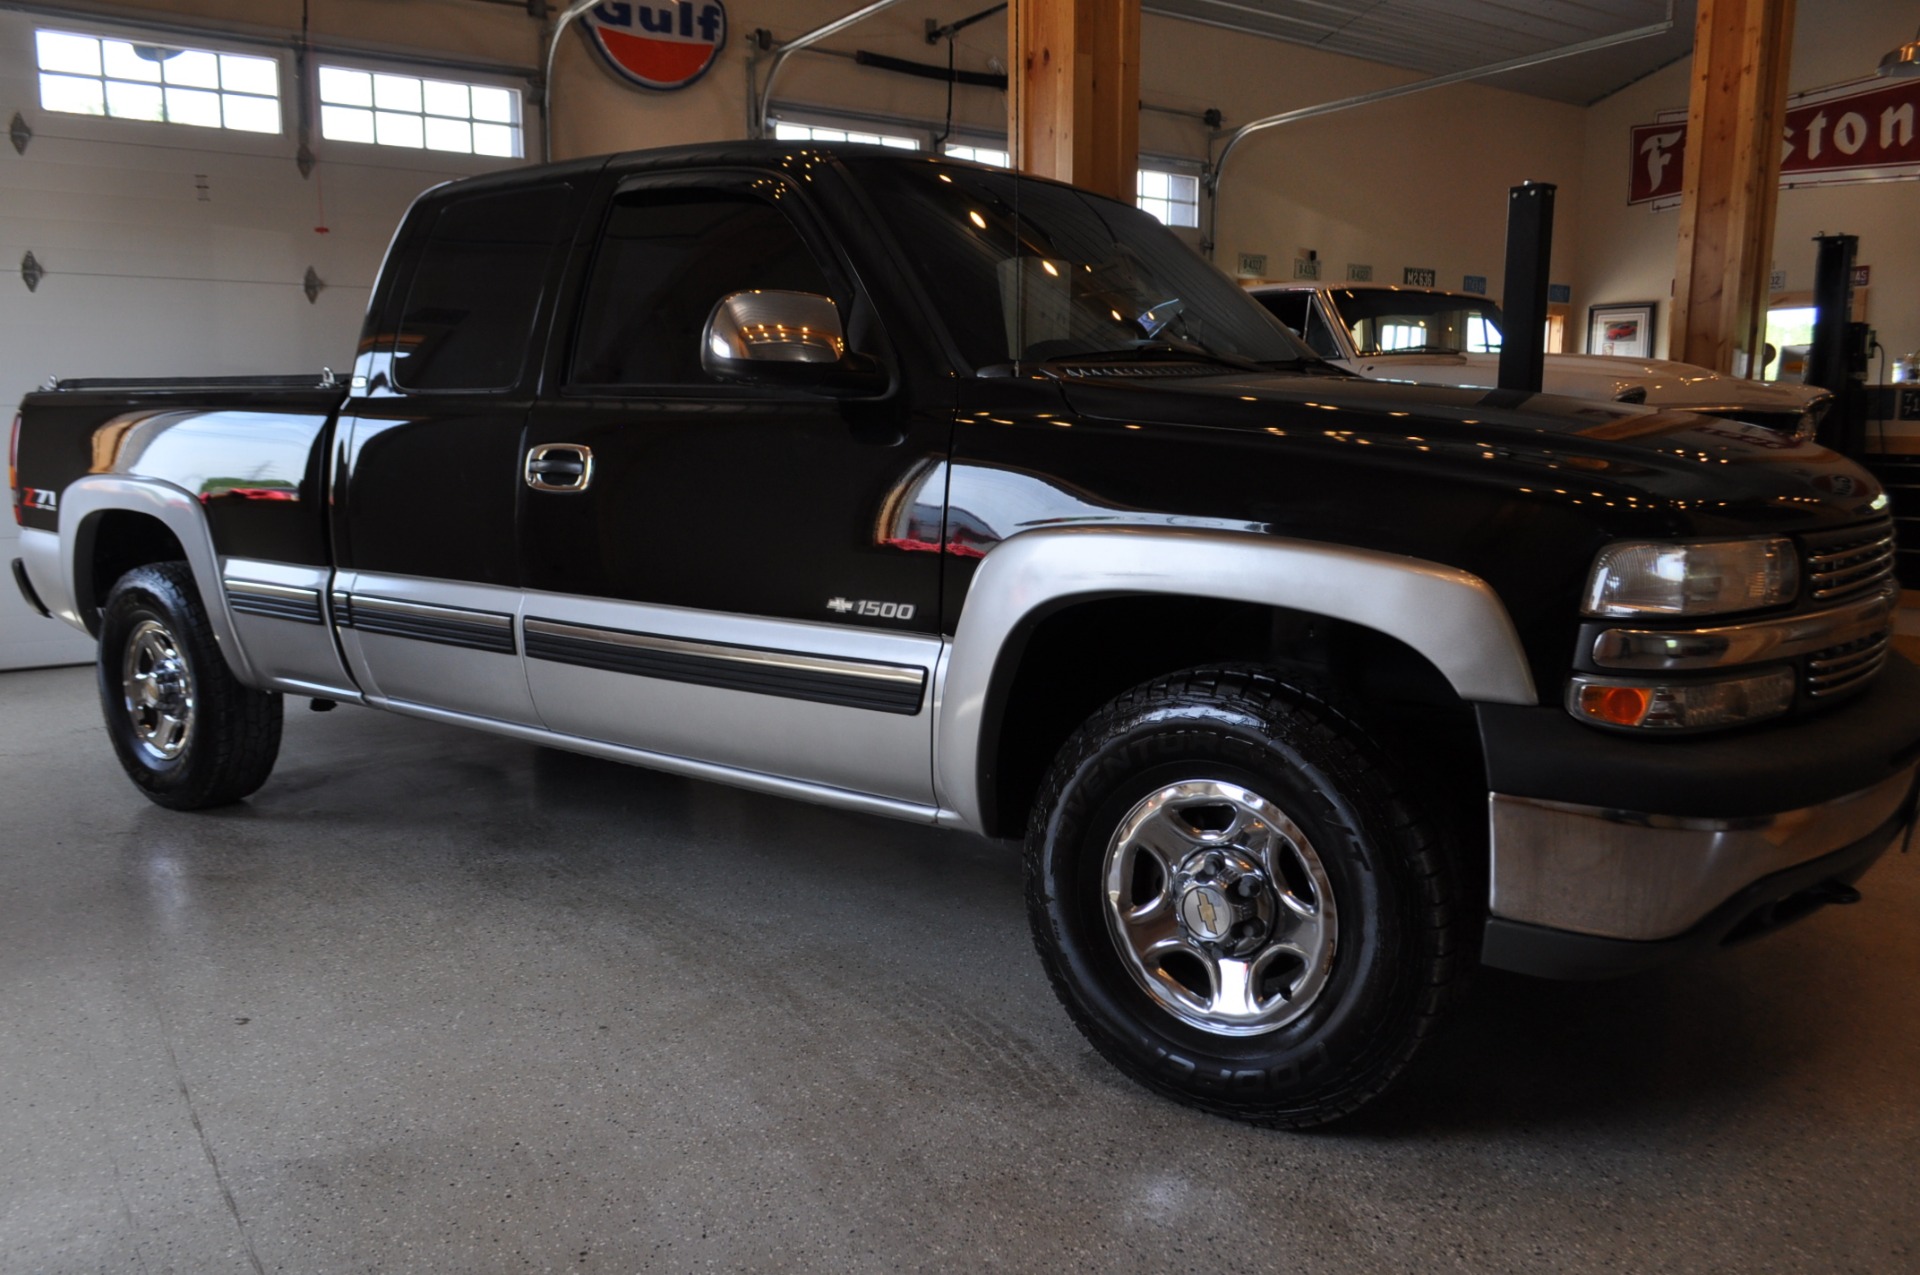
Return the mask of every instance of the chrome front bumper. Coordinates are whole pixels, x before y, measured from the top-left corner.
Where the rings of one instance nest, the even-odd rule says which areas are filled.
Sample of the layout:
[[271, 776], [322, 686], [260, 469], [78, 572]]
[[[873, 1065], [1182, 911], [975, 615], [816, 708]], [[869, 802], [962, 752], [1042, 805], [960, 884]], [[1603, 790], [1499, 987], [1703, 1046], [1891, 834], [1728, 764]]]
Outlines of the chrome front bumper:
[[1911, 766], [1863, 790], [1819, 804], [1772, 815], [1729, 819], [1690, 819], [1492, 794], [1490, 800], [1491, 863], [1490, 912], [1493, 920], [1612, 940], [1652, 943], [1681, 937], [1757, 882], [1855, 846], [1884, 829], [1887, 835], [1875, 853], [1908, 821], [1914, 796], [1916, 766]]

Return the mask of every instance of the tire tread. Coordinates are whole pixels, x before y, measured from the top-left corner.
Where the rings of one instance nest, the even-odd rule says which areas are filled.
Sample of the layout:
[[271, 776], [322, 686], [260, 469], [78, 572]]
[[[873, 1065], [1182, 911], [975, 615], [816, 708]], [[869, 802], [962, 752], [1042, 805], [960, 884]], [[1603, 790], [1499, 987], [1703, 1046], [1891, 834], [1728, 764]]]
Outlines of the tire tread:
[[[172, 810], [198, 810], [234, 803], [257, 791], [269, 777], [277, 759], [283, 723], [282, 696], [248, 687], [237, 680], [220, 652], [209, 617], [187, 563], [175, 561], [147, 565], [130, 570], [116, 582], [103, 609], [98, 678], [110, 738], [130, 779], [153, 801]], [[175, 635], [191, 663], [195, 689], [194, 737], [179, 765], [157, 769], [141, 761], [126, 733], [118, 681], [118, 651], [108, 649], [122, 612], [141, 605], [140, 593], [177, 629]]]
[[[1457, 854], [1444, 830], [1401, 796], [1407, 786], [1392, 779], [1397, 767], [1372, 734], [1323, 688], [1282, 681], [1272, 670], [1257, 666], [1224, 665], [1198, 668], [1152, 680], [1122, 693], [1087, 720], [1065, 745], [1042, 785], [1029, 820], [1026, 895], [1036, 941], [1051, 985], [1077, 1027], [1098, 1052], [1126, 1074], [1189, 1105], [1223, 1116], [1275, 1128], [1308, 1128], [1341, 1119], [1369, 1104], [1393, 1084], [1441, 1027], [1462, 996], [1471, 968], [1462, 922], [1469, 912], [1460, 890]], [[1382, 1033], [1360, 1060], [1282, 1103], [1223, 1102], [1172, 1085], [1116, 1043], [1076, 999], [1069, 974], [1041, 931], [1048, 913], [1045, 881], [1037, 866], [1052, 818], [1070, 787], [1111, 738], [1156, 709], [1174, 704], [1263, 719], [1279, 732], [1296, 732], [1363, 805], [1360, 813], [1404, 859], [1414, 885], [1414, 944], [1420, 987], [1394, 991], [1412, 1002], [1399, 1032]], [[1114, 751], [1099, 760], [1108, 773], [1094, 778], [1117, 782], [1133, 760]], [[1319, 817], [1357, 834], [1352, 821], [1329, 801]], [[1181, 734], [1149, 737], [1176, 751]], [[1253, 752], [1242, 738], [1222, 732], [1215, 737]], [[1259, 758], [1248, 756], [1249, 769], [1258, 769]]]

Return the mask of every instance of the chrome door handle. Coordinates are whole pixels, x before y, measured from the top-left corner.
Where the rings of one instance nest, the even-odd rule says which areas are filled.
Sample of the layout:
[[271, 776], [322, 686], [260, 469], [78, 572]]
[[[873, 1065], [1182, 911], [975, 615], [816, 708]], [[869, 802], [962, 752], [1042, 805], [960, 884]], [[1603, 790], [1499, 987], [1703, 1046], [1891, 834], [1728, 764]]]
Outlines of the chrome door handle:
[[593, 477], [593, 455], [590, 447], [574, 444], [559, 443], [536, 446], [527, 453], [524, 465], [524, 480], [529, 487], [539, 491], [572, 493], [586, 491]]

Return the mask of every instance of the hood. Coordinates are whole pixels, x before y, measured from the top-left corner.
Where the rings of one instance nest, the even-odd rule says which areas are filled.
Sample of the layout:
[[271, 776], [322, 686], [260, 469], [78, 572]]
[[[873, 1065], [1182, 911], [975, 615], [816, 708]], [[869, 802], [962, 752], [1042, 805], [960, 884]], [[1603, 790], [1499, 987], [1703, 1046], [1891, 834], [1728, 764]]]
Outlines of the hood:
[[1234, 430], [1260, 438], [1260, 447], [1309, 453], [1317, 461], [1342, 457], [1354, 482], [1365, 484], [1365, 468], [1388, 466], [1416, 471], [1424, 481], [1494, 486], [1534, 502], [1580, 507], [1580, 515], [1617, 535], [1700, 536], [1807, 531], [1859, 521], [1884, 512], [1888, 498], [1866, 471], [1816, 444], [1792, 441], [1771, 430], [1683, 411], [1541, 394], [1409, 386], [1344, 377], [1205, 371], [1195, 365], [1187, 374], [1156, 366], [1151, 375], [1073, 375], [1061, 382], [1070, 405], [1084, 419], [1136, 425]]
[[[1830, 395], [1827, 390], [1800, 384], [1757, 381], [1734, 377], [1693, 365], [1666, 360], [1579, 354], [1549, 354], [1544, 357], [1543, 388], [1546, 392], [1581, 398], [1616, 400], [1623, 394], [1644, 389], [1646, 404], [1700, 410], [1725, 409], [1797, 415]], [[1498, 374], [1497, 354], [1410, 354], [1367, 355], [1344, 365], [1368, 378], [1484, 389], [1495, 388]]]

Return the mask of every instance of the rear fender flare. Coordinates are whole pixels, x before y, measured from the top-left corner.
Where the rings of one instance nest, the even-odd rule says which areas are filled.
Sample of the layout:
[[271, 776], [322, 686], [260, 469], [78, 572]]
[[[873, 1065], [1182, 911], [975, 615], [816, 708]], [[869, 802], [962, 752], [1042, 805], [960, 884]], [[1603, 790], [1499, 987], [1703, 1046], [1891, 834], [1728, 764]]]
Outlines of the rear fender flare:
[[95, 632], [97, 624], [88, 602], [94, 534], [101, 516], [114, 510], [152, 517], [167, 527], [183, 548], [218, 645], [234, 675], [246, 686], [258, 684], [237, 634], [228, 606], [217, 554], [202, 506], [193, 496], [177, 486], [155, 479], [114, 475], [91, 475], [73, 482], [60, 495], [60, 582], [68, 592], [64, 599], [46, 599], [57, 616]]

